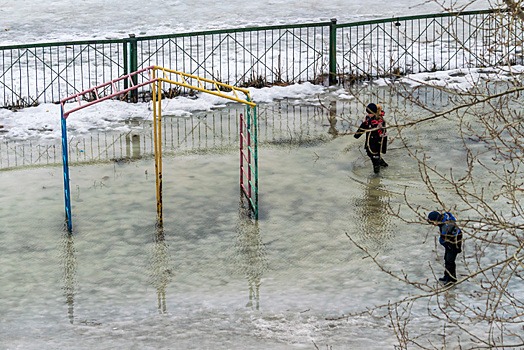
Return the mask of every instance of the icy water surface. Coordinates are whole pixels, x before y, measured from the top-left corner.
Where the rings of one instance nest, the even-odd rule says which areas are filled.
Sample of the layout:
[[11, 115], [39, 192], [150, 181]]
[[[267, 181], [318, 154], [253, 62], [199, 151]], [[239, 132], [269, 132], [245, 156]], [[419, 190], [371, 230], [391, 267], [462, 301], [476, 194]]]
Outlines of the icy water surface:
[[[242, 214], [238, 181], [238, 152], [234, 138], [216, 147], [198, 147], [198, 151], [165, 152], [163, 164], [164, 230], [155, 228], [156, 216], [154, 160], [145, 156], [71, 166], [71, 182], [74, 235], [64, 233], [62, 165], [0, 171], [3, 191], [0, 195], [0, 263], [3, 281], [0, 290], [0, 336], [2, 349], [272, 349], [313, 349], [331, 346], [335, 349], [391, 349], [396, 342], [386, 320], [369, 318], [329, 320], [335, 317], [410, 295], [416, 291], [386, 276], [350, 242], [347, 235], [379, 255], [394, 269], [404, 268], [415, 279], [433, 278], [426, 264], [441, 265], [440, 256], [435, 253], [431, 226], [406, 227], [386, 213], [386, 202], [401, 203], [405, 188], [412, 201], [427, 205], [429, 198], [418, 178], [418, 169], [398, 141], [393, 141], [386, 157], [391, 166], [375, 176], [358, 140], [349, 135], [333, 137], [334, 131], [321, 108], [317, 114], [322, 118], [288, 119], [298, 108], [291, 102], [279, 102], [278, 110], [260, 107], [261, 145], [259, 150], [260, 220], [253, 223]], [[357, 101], [343, 103], [336, 114], [347, 118], [336, 125], [340, 133], [358, 123], [360, 117], [352, 115]], [[435, 327], [425, 304], [414, 306], [413, 319], [422, 329]], [[427, 144], [437, 140], [437, 133], [415, 135]], [[409, 250], [403, 242], [411, 242]]]
[[346, 144], [342, 141], [301, 149], [262, 149], [261, 154], [261, 211], [258, 225], [244, 219], [239, 211], [237, 154], [220, 154], [169, 159], [164, 161], [164, 231], [155, 230], [156, 213], [154, 183], [154, 167], [150, 160], [129, 163], [86, 166], [72, 169], [74, 234], [70, 239], [62, 231], [61, 171], [57, 167], [14, 172], [3, 175], [4, 185], [15, 186], [23, 182], [25, 195], [17, 190], [2, 197], [2, 205], [10, 215], [2, 215], [1, 258], [4, 282], [1, 291], [2, 327], [3, 339], [9, 339], [9, 348], [110, 348], [118, 344], [127, 348], [286, 348], [301, 344], [310, 347], [312, 340], [333, 344], [349, 344], [354, 341], [345, 337], [353, 331], [345, 322], [333, 325], [323, 319], [352, 309], [372, 294], [375, 301], [390, 297], [391, 290], [380, 288], [384, 278], [369, 274], [370, 265], [349, 244], [345, 232], [355, 233], [363, 241], [384, 251], [392, 251], [394, 223], [379, 214], [377, 222], [365, 224], [357, 208], [381, 210], [381, 197], [389, 195], [382, 186], [387, 179], [363, 176], [365, 184], [354, 183], [346, 174], [352, 169], [340, 150]]

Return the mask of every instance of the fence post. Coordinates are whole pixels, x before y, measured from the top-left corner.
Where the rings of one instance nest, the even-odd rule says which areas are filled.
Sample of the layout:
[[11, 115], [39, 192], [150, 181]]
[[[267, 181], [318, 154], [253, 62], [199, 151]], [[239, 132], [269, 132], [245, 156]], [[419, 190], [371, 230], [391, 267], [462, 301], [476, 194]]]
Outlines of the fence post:
[[[122, 47], [123, 45], [123, 55], [122, 59], [123, 63], [123, 75], [128, 75], [129, 73], [129, 62], [128, 49], [129, 43], [127, 38], [125, 38]], [[126, 90], [129, 86], [127, 79], [123, 81], [124, 87]]]
[[[138, 67], [138, 57], [137, 40], [134, 34], [129, 34], [129, 38], [126, 42], [124, 46], [124, 58], [125, 56], [124, 65], [124, 74], [129, 74], [137, 71]], [[134, 90], [130, 91], [131, 102], [138, 102], [138, 93], [137, 89], [132, 89]], [[134, 75], [131, 77], [133, 85], [137, 85], [137, 75]], [[127, 79], [124, 82], [124, 89], [129, 87]]]
[[337, 25], [336, 27], [337, 19], [332, 17], [330, 25], [329, 44], [329, 85], [337, 84], [338, 82], [336, 76], [336, 64], [337, 66], [336, 59], [336, 43]]

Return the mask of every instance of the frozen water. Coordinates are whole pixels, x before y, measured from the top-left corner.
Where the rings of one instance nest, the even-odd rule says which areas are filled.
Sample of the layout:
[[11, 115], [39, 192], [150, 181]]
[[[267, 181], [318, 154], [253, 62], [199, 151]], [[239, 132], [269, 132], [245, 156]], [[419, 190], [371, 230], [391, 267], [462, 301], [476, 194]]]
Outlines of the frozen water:
[[[404, 270], [416, 282], [433, 278], [430, 266], [441, 272], [441, 251], [436, 245], [434, 228], [426, 225], [406, 226], [386, 213], [386, 203], [402, 203], [404, 190], [412, 201], [423, 206], [431, 204], [427, 191], [418, 179], [417, 166], [407, 155], [403, 146], [393, 140], [386, 158], [391, 166], [376, 177], [362, 149], [362, 141], [349, 136], [332, 137], [334, 127], [340, 134], [354, 127], [353, 122], [361, 106], [355, 99], [337, 99], [341, 91], [326, 91], [314, 98], [273, 100], [259, 107], [261, 127], [260, 168], [260, 221], [253, 223], [240, 214], [238, 179], [238, 152], [235, 139], [191, 153], [191, 148], [165, 152], [163, 166], [164, 230], [156, 230], [154, 162], [143, 149], [133, 161], [102, 161], [71, 167], [74, 236], [64, 235], [62, 173], [60, 165], [0, 172], [4, 190], [0, 196], [0, 240], [3, 283], [0, 292], [0, 335], [10, 349], [98, 348], [191, 349], [296, 349], [320, 347], [384, 349], [397, 343], [385, 319], [369, 317], [337, 319], [341, 315], [412, 295], [417, 291], [385, 275], [350, 242], [348, 236], [380, 257], [392, 271]], [[432, 124], [422, 130], [414, 130], [411, 148], [427, 147], [438, 142], [444, 124]], [[430, 332], [441, 325], [427, 315], [428, 303], [416, 303], [411, 312], [420, 332]], [[392, 99], [387, 87], [373, 87], [392, 108], [409, 112], [395, 117], [424, 113], [399, 100]], [[221, 128], [210, 124], [211, 112], [197, 112], [189, 119], [208, 125], [209, 139], [217, 141]], [[327, 122], [328, 112], [317, 101], [336, 102], [338, 121], [334, 126]], [[448, 142], [454, 162], [462, 162], [461, 142]], [[454, 293], [463, 294], [464, 285], [447, 295], [453, 303]], [[151, 127], [133, 130], [144, 138]], [[241, 106], [231, 105], [225, 109], [243, 111]]]

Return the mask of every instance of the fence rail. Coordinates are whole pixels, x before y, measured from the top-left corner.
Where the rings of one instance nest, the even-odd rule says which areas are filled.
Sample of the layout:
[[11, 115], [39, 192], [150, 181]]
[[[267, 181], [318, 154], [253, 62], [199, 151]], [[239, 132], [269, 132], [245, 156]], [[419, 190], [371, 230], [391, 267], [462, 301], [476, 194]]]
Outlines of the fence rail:
[[[331, 84], [380, 77], [466, 67], [480, 67], [523, 62], [523, 23], [508, 12], [492, 10], [413, 16], [343, 24], [337, 24], [336, 20], [319, 23], [234, 29], [142, 37], [132, 36], [117, 40], [100, 40], [0, 46], [0, 107], [23, 107], [44, 103], [55, 103], [68, 96], [151, 65], [163, 66], [236, 86], [262, 86], [268, 84], [310, 82]], [[149, 86], [145, 86], [135, 95], [126, 97], [132, 100], [150, 95]], [[188, 92], [178, 89], [164, 91], [165, 96]], [[139, 83], [148, 77], [136, 76], [134, 83]]]

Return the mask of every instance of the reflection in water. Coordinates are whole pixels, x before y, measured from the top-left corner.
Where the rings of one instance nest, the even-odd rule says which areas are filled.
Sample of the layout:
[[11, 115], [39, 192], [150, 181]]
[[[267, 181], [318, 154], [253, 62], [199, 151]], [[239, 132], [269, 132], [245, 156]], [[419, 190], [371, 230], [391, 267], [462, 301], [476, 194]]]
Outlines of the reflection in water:
[[337, 102], [335, 101], [331, 101], [330, 103], [329, 110], [329, 114], [328, 119], [330, 127], [329, 128], [328, 133], [334, 136], [337, 136], [339, 132], [338, 133], [337, 126]]
[[[283, 144], [299, 140], [316, 139], [326, 133], [326, 119], [329, 124], [328, 133], [334, 137], [348, 132], [352, 132], [363, 117], [364, 107], [369, 101], [379, 102], [384, 106], [390, 124], [409, 121], [411, 117], [425, 112], [426, 108], [437, 110], [448, 110], [451, 100], [449, 95], [437, 89], [426, 87], [418, 87], [414, 90], [399, 91], [397, 85], [378, 87], [373, 84], [359, 85], [353, 84], [345, 87], [348, 94], [356, 98], [342, 99], [330, 93], [319, 96], [323, 100], [330, 99], [329, 105], [320, 107], [315, 103], [297, 104], [297, 99], [283, 98], [268, 104], [261, 104], [258, 108], [258, 144]], [[245, 108], [236, 104], [229, 104], [224, 108], [218, 108], [211, 111], [198, 112], [190, 117], [181, 117], [167, 116], [162, 120], [162, 143], [164, 152], [193, 152], [228, 149], [238, 146], [238, 116]], [[152, 133], [152, 124], [149, 120], [137, 119], [125, 120], [126, 128], [132, 129], [123, 133], [118, 128], [110, 131], [94, 130], [86, 134], [72, 134], [71, 147], [76, 151], [69, 154], [69, 164], [87, 163], [118, 159], [137, 159], [155, 154]], [[6, 138], [0, 145], [0, 169], [32, 165], [62, 164], [61, 139], [35, 141], [31, 139], [20, 141]]]
[[168, 246], [165, 241], [165, 236], [163, 228], [161, 226], [156, 229], [150, 267], [151, 267], [151, 276], [150, 283], [154, 286], [157, 291], [157, 297], [159, 313], [165, 313], [167, 309], [166, 304], [166, 291], [167, 285], [171, 282], [173, 273], [170, 267], [169, 259]]
[[238, 262], [238, 266], [240, 271], [247, 279], [249, 290], [249, 300], [246, 306], [258, 310], [260, 305], [260, 287], [263, 274], [267, 268], [267, 262], [264, 245], [261, 240], [258, 221], [251, 219], [249, 208], [243, 200], [242, 193], [239, 208], [239, 219], [237, 225], [237, 238], [236, 247]]
[[68, 317], [71, 324], [74, 324], [74, 303], [75, 291], [77, 283], [76, 275], [77, 271], [77, 261], [76, 261], [73, 235], [69, 233], [64, 233], [63, 235], [61, 255], [60, 258], [63, 269], [63, 291], [66, 298], [66, 303], [68, 307]]
[[141, 158], [140, 147], [140, 135], [136, 134], [128, 135], [130, 134], [126, 135], [126, 154], [128, 158], [135, 159], [139, 159]]
[[[128, 159], [141, 159], [141, 139], [139, 134], [133, 132], [125, 134], [125, 148], [126, 154], [125, 154]], [[132, 119], [130, 120], [126, 120], [124, 123], [133, 127], [137, 127], [141, 125], [139, 120]]]
[[389, 238], [388, 226], [390, 219], [387, 208], [387, 202], [389, 194], [382, 184], [380, 176], [371, 176], [369, 179], [364, 191], [364, 196], [357, 207], [360, 212], [360, 226], [362, 238], [365, 240], [367, 248], [379, 248], [384, 246], [384, 240]]

